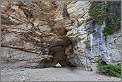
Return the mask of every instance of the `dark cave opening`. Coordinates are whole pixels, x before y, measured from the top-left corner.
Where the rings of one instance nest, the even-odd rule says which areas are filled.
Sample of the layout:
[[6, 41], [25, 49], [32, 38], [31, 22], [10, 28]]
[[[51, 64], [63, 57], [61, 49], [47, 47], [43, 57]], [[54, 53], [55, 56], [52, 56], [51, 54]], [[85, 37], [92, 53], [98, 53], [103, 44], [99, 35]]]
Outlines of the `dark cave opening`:
[[63, 41], [66, 41], [62, 43], [63, 44], [57, 45], [50, 47], [49, 55], [52, 56], [50, 58], [46, 58], [41, 61], [39, 65], [40, 68], [54, 67], [55, 67], [55, 65], [59, 63], [61, 66], [62, 67], [77, 67], [71, 63], [67, 57], [66, 53], [65, 52], [65, 48], [70, 45], [72, 45], [72, 41], [71, 41], [68, 39]]

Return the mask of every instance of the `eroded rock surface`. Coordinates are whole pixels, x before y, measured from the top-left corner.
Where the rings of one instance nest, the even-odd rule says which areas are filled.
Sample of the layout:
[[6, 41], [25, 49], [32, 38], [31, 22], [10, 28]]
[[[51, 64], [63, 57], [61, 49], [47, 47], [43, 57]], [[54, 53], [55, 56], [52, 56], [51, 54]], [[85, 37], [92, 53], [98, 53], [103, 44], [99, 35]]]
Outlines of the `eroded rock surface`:
[[[48, 67], [53, 66], [58, 63], [59, 63], [63, 66], [80, 66], [86, 68], [90, 65], [93, 66], [94, 70], [95, 70], [99, 60], [107, 62], [105, 63], [117, 64], [122, 61], [119, 59], [121, 58], [120, 51], [121, 53], [120, 47], [116, 46], [121, 44], [121, 34], [120, 32], [113, 34], [115, 35], [108, 36], [108, 38], [105, 42], [104, 37], [102, 32], [105, 24], [98, 26], [91, 20], [88, 19], [90, 18], [88, 13], [91, 3], [90, 1], [66, 1], [68, 2], [62, 1], [9, 1], [2, 1], [1, 10], [1, 29], [2, 33], [1, 50], [2, 51], [1, 56], [2, 62], [3, 64], [7, 62], [17, 61], [22, 62], [24, 61], [25, 63], [20, 64], [20, 67], [33, 66]], [[86, 40], [90, 40], [90, 48], [86, 50], [84, 42]], [[88, 21], [84, 22], [81, 20], [86, 20]], [[80, 38], [80, 41], [77, 41], [78, 38]], [[99, 29], [97, 28], [100, 27]]]
[[[48, 62], [49, 66], [54, 66], [55, 64], [60, 63], [65, 66], [67, 66], [69, 61], [68, 60], [67, 56], [65, 54], [65, 47], [71, 44], [72, 43], [66, 35], [67, 33], [66, 29], [64, 28], [66, 23], [70, 22], [70, 19], [68, 22], [65, 18], [65, 21], [62, 16], [60, 20], [58, 19], [57, 21], [58, 16], [61, 12], [62, 9], [61, 2], [57, 2], [53, 1], [54, 2], [48, 1], [50, 2], [38, 1], [33, 1], [35, 2], [30, 1], [26, 2], [27, 1], [19, 1], [15, 2], [7, 1], [3, 1], [2, 4], [2, 11], [1, 9], [2, 15], [1, 14], [2, 20], [2, 40], [1, 44], [2, 50], [2, 61], [5, 62], [9, 61], [9, 62], [14, 60], [31, 62], [36, 62], [38, 63], [44, 61], [43, 63], [46, 62]], [[52, 63], [51, 63], [47, 60], [45, 59], [51, 59]], [[53, 59], [49, 58], [52, 57], [53, 57]], [[44, 67], [46, 66], [41, 66]]]

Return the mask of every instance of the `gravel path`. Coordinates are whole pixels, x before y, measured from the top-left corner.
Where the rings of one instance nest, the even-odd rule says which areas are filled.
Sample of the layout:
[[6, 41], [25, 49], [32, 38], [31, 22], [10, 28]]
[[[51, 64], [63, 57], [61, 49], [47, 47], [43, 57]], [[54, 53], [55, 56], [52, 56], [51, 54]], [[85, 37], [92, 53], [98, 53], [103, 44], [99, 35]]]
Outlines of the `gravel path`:
[[5, 69], [1, 69], [1, 80], [4, 81], [118, 81], [122, 80], [120, 78], [112, 77], [107, 76], [98, 74], [94, 72], [86, 71], [79, 68], [74, 69], [70, 68], [48, 68], [38, 69], [22, 68], [11, 69], [3, 68]]

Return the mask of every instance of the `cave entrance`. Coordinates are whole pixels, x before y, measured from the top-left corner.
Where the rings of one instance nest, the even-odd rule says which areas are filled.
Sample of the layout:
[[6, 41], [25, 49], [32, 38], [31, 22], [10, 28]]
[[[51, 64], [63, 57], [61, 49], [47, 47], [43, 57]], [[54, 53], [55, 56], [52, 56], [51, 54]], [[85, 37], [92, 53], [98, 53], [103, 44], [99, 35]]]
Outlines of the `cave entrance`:
[[69, 60], [63, 51], [61, 52], [56, 52], [54, 55], [54, 60], [55, 64], [59, 63], [62, 67], [71, 67], [75, 65], [72, 65], [69, 61]]
[[52, 57], [43, 59], [40, 63], [40, 68], [54, 67], [58, 67], [59, 66], [55, 66], [58, 64], [62, 65], [60, 67], [75, 67], [69, 60], [63, 51], [60, 52], [56, 52], [55, 55], [54, 53]]
[[68, 47], [69, 43], [71, 46], [72, 42], [67, 40], [65, 42], [61, 43], [60, 42], [60, 46], [59, 44], [54, 46], [50, 47], [49, 55], [52, 56], [50, 58], [46, 58], [41, 61], [40, 64], [40, 68], [51, 67], [55, 67], [56, 64], [60, 64], [62, 68], [63, 67], [75, 67], [69, 60], [67, 57], [66, 53], [65, 55], [65, 49], [67, 45]]

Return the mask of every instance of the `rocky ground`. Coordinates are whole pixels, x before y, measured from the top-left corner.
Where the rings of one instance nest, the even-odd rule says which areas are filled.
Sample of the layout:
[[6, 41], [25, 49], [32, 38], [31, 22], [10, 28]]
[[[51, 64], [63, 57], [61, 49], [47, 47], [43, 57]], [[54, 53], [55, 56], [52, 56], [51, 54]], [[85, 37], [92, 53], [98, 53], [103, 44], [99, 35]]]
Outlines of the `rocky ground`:
[[69, 67], [61, 68], [40, 68], [42, 69], [38, 68], [35, 69], [31, 68], [10, 68], [10, 66], [7, 67], [7, 66], [1, 69], [1, 80], [4, 81], [119, 81], [122, 79], [114, 77], [113, 77], [102, 75], [99, 74], [95, 72], [87, 71], [84, 70], [79, 67], [75, 68], [67, 68]]

